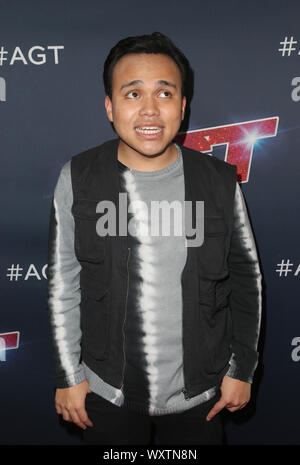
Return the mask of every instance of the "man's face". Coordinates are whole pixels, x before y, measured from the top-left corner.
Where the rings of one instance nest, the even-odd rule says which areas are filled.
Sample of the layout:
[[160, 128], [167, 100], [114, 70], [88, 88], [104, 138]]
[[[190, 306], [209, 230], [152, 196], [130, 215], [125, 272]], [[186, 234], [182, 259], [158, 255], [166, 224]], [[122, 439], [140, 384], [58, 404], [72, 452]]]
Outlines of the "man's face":
[[184, 115], [186, 100], [181, 94], [181, 74], [177, 65], [169, 56], [161, 54], [127, 54], [120, 59], [114, 67], [112, 79], [112, 100], [106, 95], [105, 106], [109, 120], [112, 122], [125, 150], [131, 150], [147, 156], [162, 154], [168, 147], [177, 133]]

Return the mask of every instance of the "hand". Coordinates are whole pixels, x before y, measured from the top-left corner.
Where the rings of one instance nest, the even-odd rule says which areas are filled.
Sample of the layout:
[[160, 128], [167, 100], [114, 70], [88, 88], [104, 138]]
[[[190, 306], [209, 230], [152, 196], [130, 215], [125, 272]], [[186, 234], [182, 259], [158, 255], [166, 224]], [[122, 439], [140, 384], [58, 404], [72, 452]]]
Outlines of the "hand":
[[85, 407], [85, 400], [87, 392], [92, 392], [89, 387], [89, 383], [85, 380], [79, 384], [66, 388], [59, 388], [56, 390], [55, 401], [56, 410], [58, 414], [62, 414], [64, 420], [70, 422], [74, 422], [76, 425], [85, 430], [89, 426], [94, 426], [88, 417]]
[[220, 389], [222, 394], [219, 400], [210, 411], [206, 417], [207, 421], [211, 420], [212, 418], [224, 408], [225, 408], [231, 412], [235, 412], [235, 411], [243, 408], [250, 401], [251, 383], [246, 382], [235, 379], [225, 375], [222, 381]]

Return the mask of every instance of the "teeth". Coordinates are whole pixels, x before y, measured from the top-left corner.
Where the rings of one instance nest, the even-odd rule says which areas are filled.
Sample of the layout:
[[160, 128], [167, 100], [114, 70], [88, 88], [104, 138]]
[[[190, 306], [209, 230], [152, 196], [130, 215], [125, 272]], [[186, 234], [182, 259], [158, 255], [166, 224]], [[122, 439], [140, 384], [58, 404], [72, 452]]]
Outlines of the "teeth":
[[143, 134], [155, 134], [161, 132], [162, 128], [154, 127], [139, 127], [135, 128], [136, 131]]

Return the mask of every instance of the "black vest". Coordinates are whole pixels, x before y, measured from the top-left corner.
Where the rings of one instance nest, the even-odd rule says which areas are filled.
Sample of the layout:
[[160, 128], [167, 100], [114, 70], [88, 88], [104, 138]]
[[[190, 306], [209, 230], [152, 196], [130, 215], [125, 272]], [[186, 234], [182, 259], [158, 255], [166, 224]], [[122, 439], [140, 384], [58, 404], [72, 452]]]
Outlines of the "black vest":
[[[71, 170], [74, 202], [72, 207], [75, 223], [75, 253], [82, 268], [80, 274], [81, 300], [82, 360], [98, 375], [106, 382], [117, 388], [122, 388], [125, 365], [124, 336], [128, 287], [128, 262], [130, 258], [130, 249], [127, 243], [127, 235], [118, 235], [119, 227], [119, 194], [121, 190], [117, 160], [119, 139], [115, 139], [72, 157]], [[185, 189], [185, 200], [194, 201], [204, 200], [204, 242], [200, 247], [187, 247], [187, 260], [181, 276], [182, 287], [183, 311], [182, 317], [184, 388], [186, 398], [191, 398], [218, 384], [228, 370], [231, 353], [232, 324], [228, 297], [230, 292], [229, 273], [227, 262], [232, 228], [234, 199], [236, 183], [236, 167], [214, 157], [180, 146], [182, 151]], [[99, 236], [96, 231], [96, 224], [101, 214], [96, 212], [96, 206], [101, 199], [111, 201], [116, 207], [116, 235]]]

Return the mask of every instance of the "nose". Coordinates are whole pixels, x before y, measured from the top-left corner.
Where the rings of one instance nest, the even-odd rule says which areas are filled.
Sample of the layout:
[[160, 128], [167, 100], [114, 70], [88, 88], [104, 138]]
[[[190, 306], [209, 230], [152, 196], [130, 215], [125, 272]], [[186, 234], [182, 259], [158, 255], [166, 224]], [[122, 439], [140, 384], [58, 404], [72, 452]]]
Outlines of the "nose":
[[155, 116], [159, 115], [159, 109], [155, 98], [151, 96], [145, 96], [142, 101], [141, 107], [139, 113], [142, 116]]

